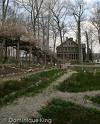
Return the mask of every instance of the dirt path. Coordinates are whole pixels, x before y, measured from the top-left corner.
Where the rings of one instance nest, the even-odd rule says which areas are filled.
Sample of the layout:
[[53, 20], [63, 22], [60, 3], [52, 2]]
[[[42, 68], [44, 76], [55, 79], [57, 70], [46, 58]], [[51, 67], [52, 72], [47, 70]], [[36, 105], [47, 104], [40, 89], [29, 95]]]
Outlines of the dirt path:
[[36, 95], [37, 96], [30, 97], [26, 97], [20, 98], [12, 104], [7, 106], [4, 106], [4, 107], [0, 109], [0, 120], [1, 118], [0, 124], [9, 124], [8, 121], [9, 118], [25, 118], [33, 116], [38, 116], [38, 112], [36, 112], [42, 108], [42, 107], [47, 105], [48, 102], [52, 100], [52, 98], [60, 98], [68, 101], [72, 101], [73, 102], [84, 106], [89, 107], [100, 109], [100, 107], [94, 106], [92, 103], [88, 102], [85, 98], [84, 100], [84, 96], [89, 95], [89, 96], [93, 96], [99, 94], [100, 94], [100, 91], [95, 91], [79, 93], [69, 93], [67, 92], [63, 93], [59, 91], [56, 91], [54, 87], [60, 83], [61, 83], [69, 77], [74, 73], [77, 73], [73, 71], [68, 71], [67, 74], [65, 74], [59, 78], [56, 82], [52, 83], [49, 87], [42, 92]]
[[87, 99], [86, 100], [86, 96], [88, 96], [92, 97], [98, 95], [100, 95], [100, 90], [98, 91], [91, 91], [76, 93], [71, 93], [65, 92], [65, 93], [58, 91], [56, 92], [55, 97], [55, 98], [59, 98], [67, 101], [70, 101], [77, 104], [81, 105], [85, 107], [92, 108], [99, 110], [100, 110], [100, 105], [93, 104], [92, 101], [91, 101]]

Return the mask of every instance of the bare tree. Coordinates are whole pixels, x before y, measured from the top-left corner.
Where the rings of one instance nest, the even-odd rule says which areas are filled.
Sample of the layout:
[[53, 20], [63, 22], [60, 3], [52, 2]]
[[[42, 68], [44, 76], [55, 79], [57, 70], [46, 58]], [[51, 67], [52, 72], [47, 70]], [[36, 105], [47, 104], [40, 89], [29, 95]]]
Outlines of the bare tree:
[[[3, 0], [1, 1], [2, 15], [1, 21], [2, 23], [2, 28], [3, 30], [4, 26], [6, 19], [8, 9], [9, 1], [10, 0]], [[5, 56], [5, 60], [6, 58], [7, 53], [6, 55], [7, 52], [6, 41], [5, 42], [4, 38], [1, 46], [1, 60], [3, 57], [4, 54]]]
[[75, 0], [75, 1], [74, 5], [73, 3], [71, 9], [74, 17], [77, 24], [77, 35], [79, 50], [79, 63], [82, 63], [83, 59], [82, 54], [81, 41], [81, 23], [83, 19], [83, 15], [85, 10], [84, 7], [84, 1], [82, 0], [76, 0], [78, 1]]
[[42, 21], [41, 19], [42, 25], [41, 23], [42, 31], [42, 37], [43, 35], [42, 42], [42, 48], [44, 51], [45, 47], [45, 31], [46, 33], [45, 26], [46, 28], [45, 24], [44, 15], [42, 12], [41, 15]]
[[92, 16], [91, 21], [93, 25], [94, 25], [97, 30], [98, 34], [98, 39], [100, 44], [100, 2], [99, 1], [95, 3], [94, 8], [92, 12]]
[[[33, 28], [34, 37], [36, 37], [36, 28], [37, 18], [38, 20], [38, 24], [39, 22], [39, 14], [44, 0], [38, 0], [40, 1], [34, 0], [28, 0], [26, 1], [22, 0], [21, 5], [22, 3], [23, 7], [28, 11], [26, 12], [29, 12], [31, 19], [32, 28]], [[38, 36], [39, 34], [39, 24], [38, 26]]]
[[55, 55], [56, 50], [55, 52], [56, 48], [56, 44], [58, 33], [59, 33], [56, 27], [56, 23], [55, 25], [53, 21], [52, 23], [51, 27], [52, 25], [53, 38], [53, 44], [54, 42], [53, 47], [53, 52]]
[[5, 22], [7, 13], [9, 2], [9, 0], [2, 0], [2, 22]]
[[61, 43], [63, 55], [62, 58], [64, 64], [64, 55], [63, 42], [63, 33], [64, 25], [63, 25], [68, 13], [68, 3], [63, 2], [61, 3], [58, 1], [57, 1], [54, 6], [55, 7], [51, 8], [51, 12], [53, 13], [54, 18], [53, 18], [55, 22], [57, 25], [57, 30], [58, 30]]
[[[86, 60], [88, 63], [91, 59], [92, 62], [92, 58], [93, 54], [92, 56], [93, 50], [93, 46], [95, 42], [93, 41], [95, 41], [95, 37], [93, 27], [89, 26], [91, 27], [87, 26], [89, 27], [85, 26], [87, 27], [84, 26], [83, 32], [83, 36], [85, 36], [87, 48], [87, 53]], [[91, 58], [90, 56], [91, 54]]]
[[85, 31], [85, 34], [87, 46], [87, 59], [86, 57], [88, 63], [89, 61], [89, 38], [88, 33], [89, 32]]

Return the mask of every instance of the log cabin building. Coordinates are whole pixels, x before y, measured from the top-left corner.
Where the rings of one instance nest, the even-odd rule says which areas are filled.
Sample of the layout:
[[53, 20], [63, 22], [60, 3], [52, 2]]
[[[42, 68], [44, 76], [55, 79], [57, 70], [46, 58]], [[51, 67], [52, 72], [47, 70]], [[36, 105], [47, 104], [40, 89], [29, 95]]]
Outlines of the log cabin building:
[[[62, 60], [63, 56], [64, 53], [64, 60], [65, 64], [67, 62], [73, 63], [77, 63], [79, 59], [79, 54], [78, 45], [74, 40], [73, 42], [73, 38], [66, 38], [66, 40], [67, 41], [63, 42], [63, 52], [62, 49], [62, 44], [60, 45], [56, 48], [57, 52], [57, 58], [60, 60]], [[82, 50], [82, 56], [84, 62], [86, 58], [86, 45], [85, 44], [81, 44]]]

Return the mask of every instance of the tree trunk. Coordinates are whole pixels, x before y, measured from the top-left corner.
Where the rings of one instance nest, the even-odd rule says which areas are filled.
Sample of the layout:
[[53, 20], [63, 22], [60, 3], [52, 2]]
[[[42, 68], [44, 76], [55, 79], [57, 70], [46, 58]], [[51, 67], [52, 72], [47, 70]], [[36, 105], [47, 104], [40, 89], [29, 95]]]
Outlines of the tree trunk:
[[87, 62], [89, 62], [89, 43], [88, 34], [86, 30], [85, 35], [86, 33], [86, 37], [87, 49]]
[[61, 43], [62, 55], [62, 63], [64, 64], [65, 59], [64, 56], [64, 52], [63, 43], [62, 32], [60, 28], [59, 30]]
[[32, 63], [32, 46], [30, 46], [29, 51], [29, 65], [33, 64]]
[[98, 38], [100, 44], [100, 28], [99, 26], [98, 33]]
[[79, 17], [78, 24], [78, 40], [79, 52], [79, 63], [82, 64], [83, 60], [82, 54], [81, 41], [81, 30], [80, 19]]
[[5, 42], [4, 52], [4, 56], [3, 65], [7, 60], [7, 46]]
[[44, 57], [45, 64], [45, 68], [47, 65], [47, 57], [45, 52], [45, 59]]
[[49, 7], [48, 20], [47, 33], [47, 43], [46, 47], [48, 48], [45, 49], [49, 50], [49, 36], [50, 24], [50, 7]]
[[56, 44], [56, 36], [57, 35], [53, 34], [53, 38], [54, 42], [53, 51], [55, 54]]
[[43, 40], [42, 49], [45, 50], [45, 30], [43, 25]]
[[31, 10], [31, 22], [33, 30], [33, 34], [36, 39], [36, 23], [35, 16]]
[[20, 62], [20, 51], [19, 46], [20, 38], [18, 38], [17, 41], [16, 54], [16, 64], [18, 65]]
[[3, 59], [3, 43], [2, 41], [1, 48], [1, 62]]
[[92, 61], [93, 63], [93, 42], [91, 42], [91, 51]]
[[51, 68], [53, 65], [53, 59], [51, 54], [50, 59]]
[[42, 30], [43, 36], [43, 40], [42, 43], [43, 41], [42, 45], [42, 49], [45, 50], [45, 27], [44, 23], [43, 14], [41, 14], [42, 18], [42, 26], [43, 24]]
[[38, 18], [38, 46], [40, 46], [40, 31], [39, 20], [39, 16]]
[[4, 23], [6, 19], [7, 11], [9, 3], [9, 0], [2, 0], [2, 23]]

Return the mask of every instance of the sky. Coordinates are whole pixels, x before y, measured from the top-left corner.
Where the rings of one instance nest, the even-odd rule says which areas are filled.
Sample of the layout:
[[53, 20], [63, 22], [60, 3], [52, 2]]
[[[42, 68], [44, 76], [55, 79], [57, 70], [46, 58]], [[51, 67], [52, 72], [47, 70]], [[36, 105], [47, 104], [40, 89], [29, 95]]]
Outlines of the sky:
[[94, 2], [96, 0], [83, 0], [87, 2], [87, 3], [91, 3], [91, 1]]

